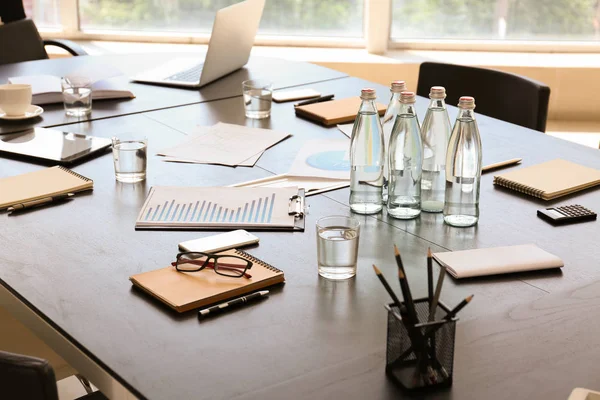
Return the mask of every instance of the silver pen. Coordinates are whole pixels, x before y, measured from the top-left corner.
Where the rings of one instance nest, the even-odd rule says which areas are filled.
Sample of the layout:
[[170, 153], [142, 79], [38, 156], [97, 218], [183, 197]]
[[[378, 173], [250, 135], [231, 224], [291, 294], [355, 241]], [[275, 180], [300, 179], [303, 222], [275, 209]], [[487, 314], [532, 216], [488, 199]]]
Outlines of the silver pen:
[[7, 210], [9, 213], [41, 206], [51, 203], [70, 199], [75, 195], [72, 193], [65, 194], [54, 196], [50, 196], [43, 198], [31, 201], [26, 202], [18, 203], [8, 208]]
[[270, 292], [267, 290], [255, 292], [249, 295], [237, 298], [233, 300], [216, 305], [199, 311], [199, 317], [203, 317], [213, 313], [217, 313], [223, 311], [227, 309], [234, 308], [239, 305], [245, 304], [251, 301], [264, 298], [268, 296]]

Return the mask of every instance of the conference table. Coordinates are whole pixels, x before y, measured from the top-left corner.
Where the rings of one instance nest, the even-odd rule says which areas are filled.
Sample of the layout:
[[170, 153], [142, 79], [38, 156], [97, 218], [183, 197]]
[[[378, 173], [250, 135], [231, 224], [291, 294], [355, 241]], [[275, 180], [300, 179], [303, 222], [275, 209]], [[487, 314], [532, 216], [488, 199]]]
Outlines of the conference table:
[[[341, 98], [358, 95], [362, 87], [376, 88], [380, 102], [387, 103], [389, 88], [314, 65], [253, 57], [246, 68], [196, 91], [132, 84], [135, 100], [95, 102], [93, 112], [85, 121], [67, 120], [59, 106], [48, 107], [42, 119], [25, 124], [0, 124], [0, 134], [35, 126], [59, 126], [62, 130], [109, 138], [131, 130], [149, 137], [148, 180], [134, 185], [116, 182], [110, 152], [73, 167], [75, 171], [94, 180], [94, 191], [69, 202], [3, 219], [0, 229], [0, 306], [5, 307], [111, 399], [253, 399], [308, 398], [381, 399], [404, 398], [443, 399], [566, 399], [573, 388], [580, 386], [599, 389], [600, 342], [596, 334], [600, 326], [600, 224], [595, 222], [554, 228], [536, 216], [536, 209], [575, 202], [600, 211], [600, 191], [592, 189], [548, 203], [493, 186], [493, 173], [483, 174], [481, 186], [481, 218], [477, 227], [453, 228], [443, 224], [441, 215], [423, 213], [417, 220], [403, 221], [388, 218], [385, 212], [370, 216], [354, 215], [361, 223], [357, 277], [336, 283], [317, 276], [315, 221], [327, 215], [350, 215], [347, 188], [307, 197], [308, 210], [305, 232], [257, 232], [261, 243], [246, 251], [285, 271], [286, 283], [272, 288], [270, 298], [201, 322], [194, 311], [179, 314], [131, 286], [128, 276], [164, 267], [174, 260], [179, 242], [215, 233], [195, 231], [134, 231], [135, 220], [150, 188], [157, 185], [184, 186], [224, 186], [287, 172], [302, 144], [314, 139], [346, 137], [336, 127], [326, 128], [296, 117], [291, 103], [274, 104], [269, 120], [247, 120], [244, 115], [239, 83], [247, 76], [269, 76], [277, 88], [312, 88]], [[390, 301], [370, 266], [375, 263], [389, 279], [397, 275], [392, 245], [399, 246], [413, 293], [426, 294], [426, 249], [436, 252], [527, 243], [534, 243], [564, 259], [563, 269], [461, 280], [446, 277], [441, 299], [451, 307], [472, 293], [475, 299], [460, 313], [457, 327], [453, 387], [411, 397], [385, 378], [387, 313], [383, 305]], [[220, 122], [287, 131], [293, 135], [265, 152], [254, 168], [162, 162], [154, 153], [184, 140], [198, 126]], [[599, 151], [478, 114], [485, 164], [522, 156], [524, 166], [561, 158], [600, 169]], [[0, 81], [12, 76], [46, 73], [63, 74], [85, 64], [111, 63], [131, 75], [161, 57], [154, 55], [129, 55], [36, 61], [0, 67]], [[45, 166], [16, 158], [1, 158], [0, 178], [38, 170]], [[418, 117], [423, 118], [429, 100], [417, 98]], [[456, 116], [456, 107], [448, 106], [451, 119]]]

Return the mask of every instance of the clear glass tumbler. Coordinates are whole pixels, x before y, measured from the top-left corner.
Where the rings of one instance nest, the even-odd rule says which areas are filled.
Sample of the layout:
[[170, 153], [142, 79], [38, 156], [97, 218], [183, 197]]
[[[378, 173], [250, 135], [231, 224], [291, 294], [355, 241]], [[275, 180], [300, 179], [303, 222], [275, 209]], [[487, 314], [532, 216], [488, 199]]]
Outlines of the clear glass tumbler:
[[268, 118], [271, 112], [272, 96], [273, 91], [271, 82], [264, 80], [247, 80], [242, 83], [244, 105], [245, 109], [245, 117], [253, 119], [259, 119]]
[[90, 114], [92, 110], [92, 82], [89, 78], [83, 77], [68, 77], [62, 79], [61, 82], [63, 97], [65, 112], [67, 116], [80, 117]]
[[113, 148], [113, 156], [116, 180], [120, 182], [129, 183], [133, 183], [142, 181], [146, 179], [147, 159], [147, 139], [133, 135], [123, 135], [119, 138], [115, 137], [112, 138]]
[[319, 219], [316, 224], [317, 236], [318, 268], [319, 275], [325, 278], [333, 280], [341, 280], [350, 278], [356, 275], [357, 267], [357, 259], [359, 242], [360, 224], [358, 220], [352, 217], [342, 216], [330, 216]]

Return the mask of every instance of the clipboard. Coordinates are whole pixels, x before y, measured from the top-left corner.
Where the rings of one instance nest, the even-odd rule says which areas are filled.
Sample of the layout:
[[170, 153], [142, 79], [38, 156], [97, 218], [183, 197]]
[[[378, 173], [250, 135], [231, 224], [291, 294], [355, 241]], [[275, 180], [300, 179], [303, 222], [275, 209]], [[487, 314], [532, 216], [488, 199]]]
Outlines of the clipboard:
[[146, 200], [139, 213], [135, 226], [135, 230], [224, 230], [241, 229], [252, 230], [303, 231], [305, 227], [305, 190], [297, 187], [182, 187], [156, 186], [151, 188]]

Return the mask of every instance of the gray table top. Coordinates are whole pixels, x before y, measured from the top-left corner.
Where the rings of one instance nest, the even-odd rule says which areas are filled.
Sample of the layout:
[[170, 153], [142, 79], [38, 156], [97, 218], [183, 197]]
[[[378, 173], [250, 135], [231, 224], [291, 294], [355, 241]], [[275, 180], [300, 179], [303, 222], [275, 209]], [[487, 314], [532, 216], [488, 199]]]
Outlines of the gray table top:
[[105, 65], [115, 67], [125, 75], [121, 79], [123, 86], [135, 94], [136, 99], [107, 100], [94, 101], [92, 114], [83, 118], [67, 117], [64, 112], [62, 104], [42, 105], [45, 111], [43, 115], [34, 119], [8, 123], [4, 120], [0, 127], [0, 134], [26, 129], [32, 126], [46, 127], [125, 115], [238, 96], [242, 93], [241, 84], [244, 80], [256, 78], [265, 78], [272, 81], [275, 89], [285, 88], [315, 82], [346, 77], [343, 73], [308, 63], [293, 62], [275, 58], [252, 56], [246, 66], [218, 80], [199, 89], [173, 88], [129, 82], [130, 77], [167, 61], [180, 57], [193, 58], [191, 54], [165, 53], [154, 54], [109, 55], [51, 59], [4, 65], [0, 66], [0, 82], [4, 83], [11, 77], [43, 74], [61, 76], [87, 68], [97, 68]]
[[[175, 257], [178, 242], [211, 234], [207, 232], [134, 232], [134, 221], [151, 185], [225, 185], [287, 171], [299, 147], [310, 138], [343, 137], [335, 128], [327, 129], [294, 117], [292, 104], [273, 104], [273, 116], [265, 122], [245, 121], [240, 97], [173, 109], [70, 125], [69, 131], [109, 137], [121, 131], [143, 131], [149, 136], [149, 154], [180, 141], [196, 124], [207, 125], [219, 121], [285, 129], [294, 135], [266, 152], [255, 168], [230, 168], [217, 166], [165, 163], [153, 156], [149, 157], [148, 180], [144, 184], [126, 185], [115, 183], [111, 157], [108, 153], [73, 169], [95, 180], [94, 192], [67, 203], [5, 219], [0, 228], [0, 281], [138, 396], [154, 399], [192, 398], [213, 399], [249, 398], [277, 399], [288, 393], [295, 398], [399, 398], [403, 393], [384, 378], [386, 315], [382, 305], [389, 300], [369, 266], [375, 262], [391, 280], [395, 273], [392, 245], [399, 245], [414, 293], [425, 294], [425, 254], [430, 245], [433, 251], [533, 241], [563, 257], [567, 263], [563, 273], [525, 274], [458, 281], [447, 277], [442, 297], [451, 306], [473, 292], [477, 297], [459, 316], [453, 389], [426, 396], [433, 399], [565, 398], [573, 386], [594, 384], [593, 351], [585, 351], [595, 344], [594, 328], [600, 302], [594, 288], [572, 289], [597, 278], [597, 222], [556, 229], [536, 219], [535, 210], [543, 205], [534, 200], [492, 188], [490, 175], [483, 178], [481, 223], [476, 228], [464, 230], [445, 227], [434, 216], [407, 223], [387, 219], [386, 215], [358, 217], [362, 224], [357, 278], [344, 282], [330, 282], [317, 276], [315, 220], [324, 215], [348, 215], [347, 191], [341, 190], [309, 198], [310, 209], [305, 232], [259, 232], [260, 244], [248, 251], [285, 271], [287, 284], [273, 289], [270, 299], [199, 323], [194, 312], [178, 315], [130, 286], [129, 275], [166, 266]], [[524, 155], [527, 165], [560, 156], [592, 166], [599, 160], [588, 149], [490, 118], [479, 117], [486, 163]], [[341, 80], [309, 85], [325, 93], [331, 92], [340, 97], [356, 94], [367, 82], [350, 77]], [[0, 162], [3, 177], [41, 168], [25, 162], [5, 159]], [[598, 191], [588, 191], [576, 200], [585, 205], [587, 200], [598, 203]], [[387, 98], [387, 88], [376, 86], [383, 98]], [[427, 101], [420, 99], [418, 105], [421, 116]]]

